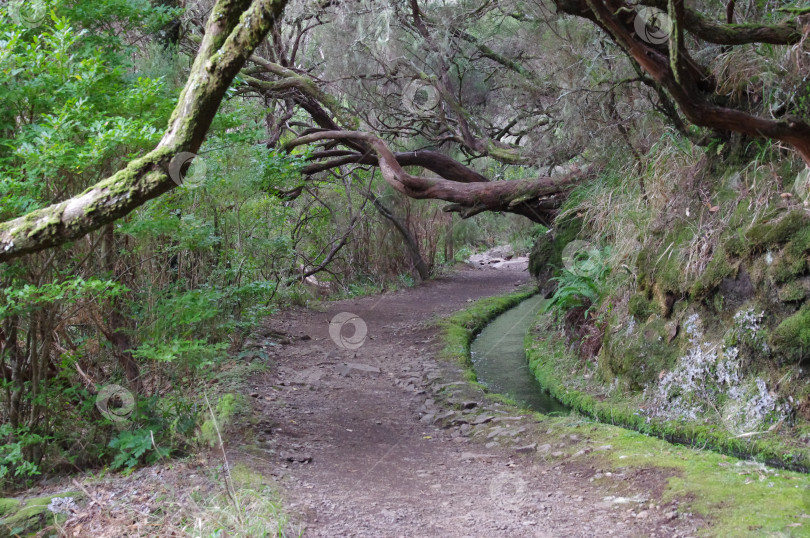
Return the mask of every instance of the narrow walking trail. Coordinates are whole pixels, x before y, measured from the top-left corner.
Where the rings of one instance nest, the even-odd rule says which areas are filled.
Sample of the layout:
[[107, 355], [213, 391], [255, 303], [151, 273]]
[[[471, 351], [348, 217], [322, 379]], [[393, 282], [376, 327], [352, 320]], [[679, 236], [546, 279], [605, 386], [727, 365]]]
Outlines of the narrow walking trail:
[[[287, 333], [289, 340], [283, 345], [264, 347], [271, 356], [272, 372], [253, 381], [251, 394], [261, 416], [252, 450], [234, 448], [231, 457], [279, 480], [287, 508], [301, 523], [305, 536], [442, 536], [688, 536], [702, 524], [698, 518], [676, 517], [673, 504], [664, 506], [659, 501], [667, 476], [662, 469], [633, 469], [606, 484], [592, 479], [600, 470], [583, 460], [560, 457], [559, 449], [582, 444], [583, 453], [612, 447], [591, 447], [585, 437], [567, 436], [564, 447], [557, 437], [553, 445], [543, 440], [549, 426], [534, 416], [486, 398], [482, 392], [465, 383], [459, 366], [437, 358], [442, 346], [436, 320], [468, 306], [473, 299], [507, 293], [530, 280], [525, 272], [484, 269], [466, 269], [417, 287], [383, 295], [326, 304], [323, 312], [301, 309], [283, 312], [268, 320], [260, 334]], [[329, 336], [329, 322], [341, 311], [356, 314], [367, 326], [367, 338], [358, 349], [342, 349]], [[346, 327], [343, 334], [351, 338], [352, 328]]]

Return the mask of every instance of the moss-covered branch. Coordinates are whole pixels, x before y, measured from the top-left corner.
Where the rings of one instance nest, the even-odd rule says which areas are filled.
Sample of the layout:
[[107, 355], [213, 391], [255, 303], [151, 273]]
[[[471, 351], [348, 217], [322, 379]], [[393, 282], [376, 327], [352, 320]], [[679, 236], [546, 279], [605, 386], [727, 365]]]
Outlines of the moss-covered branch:
[[[684, 8], [684, 28], [697, 37], [707, 42], [723, 45], [737, 45], [755, 43], [766, 43], [778, 45], [789, 45], [797, 43], [801, 40], [803, 34], [798, 19], [788, 20], [775, 24], [742, 23], [736, 24], [729, 24], [714, 20], [691, 8]], [[642, 0], [641, 4], [667, 11], [668, 0]]]
[[263, 40], [286, 5], [286, 0], [218, 0], [208, 20], [204, 36], [190, 74], [163, 136], [157, 147], [146, 155], [129, 163], [125, 168], [68, 200], [45, 207], [13, 220], [0, 224], [0, 262], [76, 240], [90, 232], [129, 213], [149, 200], [177, 186], [167, 172], [172, 158], [183, 152], [196, 152], [202, 143], [225, 92], [252, 52]]

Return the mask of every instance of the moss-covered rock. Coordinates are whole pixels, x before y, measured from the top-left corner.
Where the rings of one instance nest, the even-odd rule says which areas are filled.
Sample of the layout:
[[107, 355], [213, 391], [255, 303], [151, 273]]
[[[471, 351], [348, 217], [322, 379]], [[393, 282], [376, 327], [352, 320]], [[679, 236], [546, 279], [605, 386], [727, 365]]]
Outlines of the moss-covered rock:
[[783, 320], [776, 328], [771, 335], [770, 342], [776, 353], [788, 361], [797, 362], [804, 359], [810, 355], [810, 306], [806, 305], [793, 315]]
[[599, 366], [605, 379], [619, 377], [631, 391], [640, 390], [652, 381], [663, 371], [669, 368], [677, 360], [679, 349], [672, 341], [676, 332], [673, 328], [673, 323], [660, 318], [655, 318], [642, 325], [632, 324], [614, 331], [607, 331], [603, 345], [603, 352], [600, 358]]
[[47, 507], [57, 497], [63, 498], [68, 497], [78, 501], [83, 495], [78, 492], [66, 492], [54, 495], [22, 500], [13, 498], [0, 498], [0, 536], [27, 536], [36, 534], [43, 529], [60, 519], [64, 520], [66, 515], [53, 513]]
[[810, 217], [804, 210], [794, 210], [786, 213], [782, 211], [771, 211], [751, 226], [745, 233], [745, 237], [749, 243], [751, 249], [758, 251], [789, 242], [795, 236], [804, 236], [810, 226]]
[[721, 285], [724, 279], [731, 278], [735, 278], [739, 266], [739, 262], [735, 263], [730, 260], [723, 245], [720, 245], [713, 255], [711, 260], [701, 276], [694, 281], [689, 291], [691, 299], [704, 299]]
[[779, 300], [786, 303], [802, 301], [807, 297], [808, 288], [803, 281], [791, 281], [779, 288], [777, 293]]
[[552, 277], [555, 271], [563, 266], [562, 253], [566, 245], [577, 238], [582, 228], [582, 221], [578, 217], [555, 222], [554, 228], [547, 233], [538, 238], [533, 247], [529, 256], [529, 268], [530, 274], [540, 281], [546, 281]]
[[688, 286], [685, 277], [681, 252], [687, 247], [693, 236], [694, 232], [687, 228], [679, 228], [664, 235], [660, 250], [655, 244], [649, 244], [640, 251], [637, 260], [639, 285], [642, 290], [650, 292], [657, 305], [657, 313], [663, 317], [667, 318], [671, 315], [673, 307], [676, 301], [685, 297]]
[[640, 292], [633, 295], [628, 302], [628, 313], [639, 321], [645, 321], [656, 311], [655, 306], [645, 293]]

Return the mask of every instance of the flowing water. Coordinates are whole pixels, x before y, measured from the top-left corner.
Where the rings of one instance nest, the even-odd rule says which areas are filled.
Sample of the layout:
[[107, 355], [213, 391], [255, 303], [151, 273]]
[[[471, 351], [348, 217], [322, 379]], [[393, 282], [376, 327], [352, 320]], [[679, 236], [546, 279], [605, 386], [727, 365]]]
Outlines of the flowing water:
[[546, 414], [568, 414], [570, 410], [543, 390], [530, 371], [524, 349], [524, 338], [544, 301], [541, 295], [535, 295], [497, 317], [487, 325], [471, 344], [471, 357], [478, 381], [488, 387], [489, 391], [503, 394], [525, 407]]

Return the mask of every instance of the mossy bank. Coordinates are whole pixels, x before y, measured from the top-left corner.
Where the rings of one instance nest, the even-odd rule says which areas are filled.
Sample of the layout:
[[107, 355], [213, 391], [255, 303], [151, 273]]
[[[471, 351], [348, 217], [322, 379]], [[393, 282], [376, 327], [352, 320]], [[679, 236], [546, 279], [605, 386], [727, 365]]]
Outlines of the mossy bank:
[[597, 181], [574, 191], [554, 230], [539, 240], [533, 250], [530, 267], [543, 285], [570, 293], [565, 301], [556, 301], [552, 319], [544, 319], [542, 334], [529, 347], [537, 379], [563, 402], [596, 419], [620, 424], [681, 443], [710, 448], [796, 470], [810, 471], [810, 213], [795, 162], [779, 161], [734, 165], [695, 146], [688, 145], [655, 155], [658, 164], [641, 173], [646, 190], [642, 192], [615, 170], [605, 171]]

